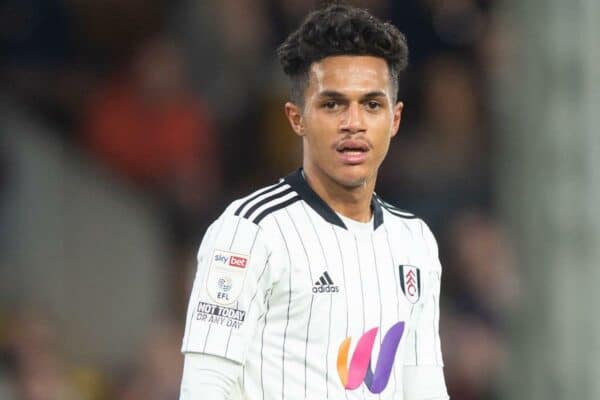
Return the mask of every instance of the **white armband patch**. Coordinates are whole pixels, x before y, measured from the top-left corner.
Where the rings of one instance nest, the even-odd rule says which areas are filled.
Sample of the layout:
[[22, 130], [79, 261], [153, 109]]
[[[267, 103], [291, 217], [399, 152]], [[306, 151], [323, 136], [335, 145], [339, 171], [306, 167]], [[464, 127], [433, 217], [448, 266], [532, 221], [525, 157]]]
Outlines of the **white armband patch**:
[[206, 282], [206, 288], [207, 292], [213, 301], [221, 305], [228, 305], [236, 301], [241, 293], [243, 288], [246, 274], [246, 270], [250, 260], [248, 255], [238, 254], [221, 250], [214, 250]]

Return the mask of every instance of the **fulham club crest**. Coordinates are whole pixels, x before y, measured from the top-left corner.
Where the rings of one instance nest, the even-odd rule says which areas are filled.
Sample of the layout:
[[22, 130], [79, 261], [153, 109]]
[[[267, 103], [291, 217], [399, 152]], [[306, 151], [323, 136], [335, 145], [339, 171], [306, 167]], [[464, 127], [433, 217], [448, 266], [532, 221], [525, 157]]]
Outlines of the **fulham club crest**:
[[400, 265], [399, 268], [400, 285], [403, 292], [408, 301], [413, 304], [417, 303], [420, 297], [421, 293], [421, 280], [420, 271], [417, 267], [409, 265]]

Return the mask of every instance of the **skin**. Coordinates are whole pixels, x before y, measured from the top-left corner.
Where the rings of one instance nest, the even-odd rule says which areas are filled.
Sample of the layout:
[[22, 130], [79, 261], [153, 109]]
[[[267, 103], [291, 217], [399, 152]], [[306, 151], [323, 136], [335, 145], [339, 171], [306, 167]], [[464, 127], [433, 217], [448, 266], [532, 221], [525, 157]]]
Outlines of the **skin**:
[[[368, 222], [371, 217], [370, 204], [376, 181], [378, 170], [387, 153], [391, 139], [398, 132], [403, 106], [402, 102], [393, 103], [394, 95], [386, 61], [381, 58], [370, 56], [331, 56], [312, 64], [309, 70], [309, 82], [304, 94], [304, 107], [289, 102], [285, 104], [285, 113], [295, 133], [301, 137], [303, 142], [303, 167], [306, 179], [313, 190], [335, 211], [345, 216], [361, 222]], [[341, 149], [354, 149], [358, 146], [367, 151], [356, 153], [340, 153]]]

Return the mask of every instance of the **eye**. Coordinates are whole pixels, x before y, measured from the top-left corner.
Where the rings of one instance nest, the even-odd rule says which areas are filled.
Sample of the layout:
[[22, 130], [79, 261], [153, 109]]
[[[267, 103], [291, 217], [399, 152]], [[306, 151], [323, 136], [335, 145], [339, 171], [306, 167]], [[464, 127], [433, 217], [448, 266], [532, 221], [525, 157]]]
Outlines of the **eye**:
[[373, 100], [367, 102], [367, 108], [370, 110], [376, 110], [380, 108], [381, 106], [382, 105], [378, 102]]
[[338, 103], [336, 101], [332, 100], [327, 100], [323, 105], [323, 107], [329, 110], [334, 110], [338, 105]]

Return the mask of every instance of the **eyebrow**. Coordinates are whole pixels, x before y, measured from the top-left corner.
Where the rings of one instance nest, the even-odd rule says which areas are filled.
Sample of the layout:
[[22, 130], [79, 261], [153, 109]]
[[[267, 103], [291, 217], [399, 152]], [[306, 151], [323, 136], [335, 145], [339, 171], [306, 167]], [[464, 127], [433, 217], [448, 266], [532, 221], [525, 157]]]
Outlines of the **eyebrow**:
[[[323, 97], [337, 99], [344, 99], [348, 97], [342, 93], [332, 90], [326, 90], [324, 91], [319, 93], [318, 95], [319, 97]], [[362, 96], [361, 95], [361, 99], [367, 99], [381, 97], [387, 97], [386, 93], [382, 91], [371, 91]]]

